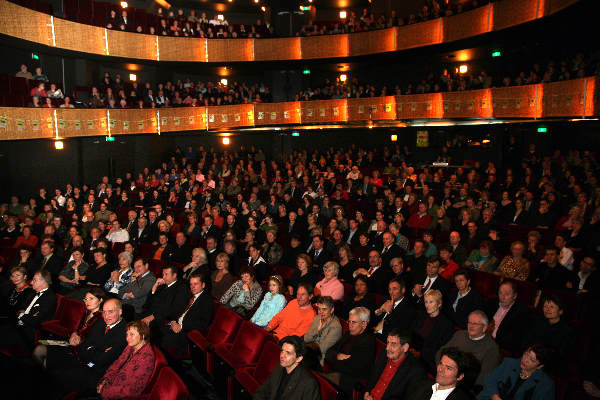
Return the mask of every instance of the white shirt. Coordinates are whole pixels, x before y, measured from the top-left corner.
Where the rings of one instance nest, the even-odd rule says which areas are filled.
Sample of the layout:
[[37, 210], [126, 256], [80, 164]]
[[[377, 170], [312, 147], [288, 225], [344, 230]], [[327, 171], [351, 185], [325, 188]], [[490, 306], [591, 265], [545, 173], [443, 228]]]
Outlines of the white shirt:
[[445, 400], [452, 392], [455, 388], [445, 389], [440, 390], [438, 389], [439, 385], [440, 384], [436, 383], [432, 386], [432, 395], [430, 399], [431, 400]]
[[31, 310], [39, 298], [48, 288], [46, 288], [37, 293], [33, 298], [29, 305], [24, 312], [20, 313], [18, 317], [19, 319], [23, 316], [28, 314], [32, 311]]

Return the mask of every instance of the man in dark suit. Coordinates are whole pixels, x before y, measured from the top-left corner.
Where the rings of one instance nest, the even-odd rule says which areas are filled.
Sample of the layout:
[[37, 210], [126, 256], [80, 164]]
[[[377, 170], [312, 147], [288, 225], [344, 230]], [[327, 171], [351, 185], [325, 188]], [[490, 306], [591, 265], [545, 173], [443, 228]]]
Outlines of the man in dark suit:
[[105, 301], [102, 308], [103, 320], [93, 326], [87, 338], [78, 346], [76, 353], [64, 352], [49, 352], [45, 362], [46, 369], [50, 374], [60, 393], [76, 392], [80, 394], [95, 394], [96, 385], [111, 364], [119, 357], [126, 346], [126, 323], [122, 318], [122, 311], [121, 302], [117, 299], [110, 299]]
[[366, 386], [366, 392], [364, 396], [364, 400], [374, 400], [375, 398], [383, 400], [400, 399], [406, 399], [410, 393], [412, 393], [420, 381], [426, 378], [426, 373], [421, 363], [413, 357], [409, 350], [409, 332], [404, 333], [394, 328], [388, 335], [386, 348], [382, 350], [378, 357]]
[[580, 261], [580, 271], [576, 274], [577, 282], [576, 290], [578, 294], [592, 298], [597, 298], [600, 294], [600, 273], [597, 272], [596, 263], [593, 257], [587, 255]]
[[452, 231], [449, 236], [449, 244], [452, 248], [455, 262], [457, 263], [459, 267], [462, 267], [468, 256], [465, 246], [461, 243], [461, 239], [460, 234], [456, 231]]
[[157, 279], [153, 287], [146, 303], [146, 307], [147, 311], [145, 317], [141, 319], [152, 328], [159, 337], [160, 335], [159, 329], [165, 322], [178, 319], [183, 312], [188, 302], [189, 296], [184, 281], [178, 279], [178, 268], [168, 265], [162, 268], [162, 278]]
[[349, 226], [346, 238], [345, 237], [345, 242], [350, 246], [357, 246], [360, 244], [359, 239], [359, 232], [360, 234], [359, 226], [358, 222], [354, 219], [349, 219], [348, 224]]
[[382, 237], [383, 245], [380, 251], [381, 256], [382, 260], [382, 265], [386, 267], [390, 267], [390, 262], [393, 258], [398, 257], [402, 257], [404, 253], [399, 246], [395, 244], [394, 236], [388, 231], [384, 232]]
[[[44, 241], [40, 248], [40, 254], [36, 264], [35, 263], [36, 269], [45, 270], [50, 272], [52, 280], [57, 283], [59, 274], [63, 268], [63, 263], [55, 253], [55, 244], [51, 241]], [[31, 275], [35, 271], [28, 271]]]
[[367, 330], [370, 318], [370, 311], [364, 307], [356, 307], [349, 312], [348, 323], [348, 332], [339, 339], [326, 353], [325, 358], [328, 364], [332, 366], [332, 371], [324, 375], [340, 387], [346, 394], [351, 395], [355, 384], [360, 381], [369, 377], [369, 372], [375, 358], [375, 336]]
[[405, 287], [411, 289], [414, 285], [414, 279], [411, 273], [406, 270], [403, 258], [401, 257], [395, 257], [390, 260], [390, 267], [392, 271], [391, 278], [393, 279], [397, 279], [401, 280], [405, 283]]
[[217, 238], [221, 237], [221, 232], [219, 228], [215, 225], [213, 223], [214, 221], [212, 215], [208, 215], [204, 217], [204, 224], [202, 225], [201, 238], [206, 239], [209, 237], [212, 237]]
[[254, 400], [276, 400], [280, 399], [295, 400], [316, 400], [320, 399], [320, 391], [318, 382], [305, 368], [302, 364], [303, 358], [306, 352], [306, 347], [303, 339], [297, 336], [287, 336], [281, 340], [280, 344], [281, 348], [279, 363], [274, 368], [266, 382], [257, 389], [253, 397]]
[[128, 213], [128, 219], [124, 227], [128, 232], [131, 238], [132, 236], [133, 238], [134, 232], [137, 232], [136, 227], [137, 229], [137, 212], [134, 210], [129, 210]]
[[426, 277], [422, 283], [416, 280], [417, 283], [413, 286], [412, 294], [414, 302], [422, 307], [423, 305], [423, 295], [429, 290], [435, 289], [438, 290], [442, 293], [444, 303], [448, 303], [448, 296], [451, 286], [449, 282], [439, 275], [440, 261], [437, 256], [430, 256], [427, 262], [426, 269]]
[[26, 309], [18, 311], [17, 320], [8, 322], [0, 325], [0, 348], [4, 347], [15, 346], [24, 351], [29, 350], [34, 346], [35, 336], [35, 330], [41, 326], [41, 323], [52, 319], [56, 309], [57, 299], [55, 294], [50, 287], [52, 282], [50, 272], [46, 270], [42, 270], [35, 273], [31, 282], [33, 288], [36, 293], [27, 304]]
[[358, 268], [354, 271], [353, 276], [364, 275], [368, 277], [370, 291], [383, 295], [387, 294], [388, 288], [388, 283], [391, 277], [391, 272], [389, 266], [382, 265], [381, 256], [377, 250], [370, 250], [368, 257], [369, 268]]
[[385, 339], [391, 330], [395, 328], [405, 331], [410, 330], [412, 324], [415, 316], [415, 308], [409, 296], [405, 296], [405, 284], [402, 280], [392, 279], [388, 285], [388, 290], [390, 298], [382, 306], [375, 310], [374, 315], [380, 318], [373, 330]]
[[175, 245], [173, 249], [172, 253], [168, 261], [176, 262], [182, 264], [187, 264], [191, 261], [192, 249], [190, 245], [186, 243], [187, 239], [183, 232], [177, 232], [175, 239]]
[[[437, 366], [437, 370], [435, 382], [432, 386], [432, 381], [423, 381], [408, 398], [410, 400], [427, 400], [443, 398], [447, 400], [469, 400], [473, 398], [465, 391], [458, 387], [463, 381], [468, 370], [471, 366], [471, 359], [461, 351], [456, 348], [447, 348], [442, 351], [440, 361]], [[446, 397], [439, 397], [444, 396], [444, 392], [449, 393]]]
[[175, 320], [170, 321], [167, 325], [160, 326], [161, 334], [161, 344], [163, 348], [173, 347], [177, 347], [177, 351], [181, 353], [185, 353], [188, 344], [187, 335], [193, 329], [202, 330], [207, 329], [213, 317], [213, 303], [209, 292], [205, 291], [205, 278], [201, 272], [195, 272], [190, 276], [189, 285], [191, 296], [186, 307], [181, 315]]
[[133, 230], [133, 235], [131, 236], [131, 240], [138, 244], [150, 244], [153, 242], [153, 238], [151, 230], [148, 226], [148, 219], [144, 216], [138, 217], [138, 224], [137, 228]]
[[523, 328], [527, 326], [529, 319], [529, 312], [527, 308], [516, 301], [518, 293], [516, 285], [511, 281], [504, 281], [500, 286], [498, 292], [498, 298], [488, 300], [484, 307], [484, 310], [490, 321], [488, 331], [501, 348], [514, 352], [520, 351], [524, 335]]
[[470, 287], [470, 276], [467, 270], [463, 269], [460, 269], [454, 272], [454, 278], [456, 289], [450, 292], [446, 309], [446, 312], [455, 325], [462, 329], [466, 329], [468, 315], [473, 311], [481, 308], [483, 304], [483, 300], [480, 294]]
[[311, 258], [313, 263], [313, 267], [319, 268], [323, 267], [326, 262], [331, 260], [331, 256], [324, 247], [324, 240], [322, 235], [314, 235], [312, 242], [312, 248], [308, 254]]
[[216, 259], [219, 253], [218, 244], [216, 237], [210, 236], [206, 238], [206, 245], [207, 259], [211, 270], [216, 270]]

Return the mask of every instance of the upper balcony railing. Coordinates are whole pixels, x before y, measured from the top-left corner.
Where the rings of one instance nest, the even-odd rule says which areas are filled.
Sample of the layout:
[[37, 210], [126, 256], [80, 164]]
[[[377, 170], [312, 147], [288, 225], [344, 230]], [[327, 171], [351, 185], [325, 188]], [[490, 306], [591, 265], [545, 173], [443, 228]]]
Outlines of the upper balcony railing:
[[241, 39], [213, 39], [157, 36], [119, 31], [64, 20], [5, 1], [0, 0], [0, 34], [7, 35], [56, 48], [100, 55], [144, 60], [194, 62], [232, 62], [319, 59], [349, 57], [396, 51], [431, 45], [446, 43], [511, 27], [551, 15], [580, 0], [502, 0], [459, 14], [410, 25], [366, 32], [305, 37]]
[[172, 132], [230, 129], [276, 125], [289, 125], [335, 123], [358, 121], [470, 118], [536, 119], [541, 118], [585, 118], [599, 115], [598, 90], [597, 80], [594, 76], [574, 80], [521, 86], [474, 90], [470, 91], [362, 98], [216, 106], [134, 109], [104, 109], [0, 108], [0, 140], [60, 138], [130, 134], [158, 134]]

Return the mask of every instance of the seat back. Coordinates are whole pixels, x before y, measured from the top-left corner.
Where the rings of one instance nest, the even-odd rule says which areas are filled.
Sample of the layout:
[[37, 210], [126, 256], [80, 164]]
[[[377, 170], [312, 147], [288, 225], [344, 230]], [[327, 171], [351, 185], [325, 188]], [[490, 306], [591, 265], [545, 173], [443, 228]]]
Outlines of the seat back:
[[57, 299], [55, 312], [52, 319], [55, 320], [59, 319], [61, 307], [62, 302], [65, 297], [63, 295], [57, 294], [56, 295], [56, 299]]
[[158, 377], [154, 384], [148, 397], [149, 400], [183, 400], [189, 398], [189, 393], [185, 385], [178, 375], [169, 367], [165, 365], [159, 372]]
[[279, 362], [280, 348], [276, 343], [270, 340], [266, 340], [261, 351], [254, 373], [254, 377], [259, 384], [261, 385], [267, 380], [271, 373], [274, 368]]
[[321, 400], [336, 400], [338, 395], [338, 391], [332, 384], [317, 373], [311, 370], [310, 372], [314, 375], [319, 384], [320, 390]]
[[81, 320], [85, 316], [86, 310], [84, 303], [73, 299], [61, 296], [62, 298], [57, 308], [56, 315], [55, 319], [59, 320], [61, 325], [69, 331], [67, 332], [72, 332], [76, 330]]
[[231, 351], [243, 361], [245, 366], [256, 362], [260, 353], [267, 336], [264, 330], [251, 322], [247, 321], [244, 321], [239, 328], [232, 345]]
[[378, 358], [382, 350], [386, 348], [386, 343], [380, 339], [378, 337], [376, 340], [376, 357]]
[[215, 312], [215, 316], [213, 321], [209, 328], [207, 336], [207, 340], [214, 345], [229, 342], [232, 340], [242, 319], [237, 313], [225, 307], [219, 307], [218, 312]]
[[155, 356], [154, 368], [150, 379], [145, 389], [141, 394], [149, 394], [153, 388], [158, 378], [161, 369], [162, 369], [168, 365], [168, 363], [165, 357], [158, 347], [152, 344], [152, 348]]

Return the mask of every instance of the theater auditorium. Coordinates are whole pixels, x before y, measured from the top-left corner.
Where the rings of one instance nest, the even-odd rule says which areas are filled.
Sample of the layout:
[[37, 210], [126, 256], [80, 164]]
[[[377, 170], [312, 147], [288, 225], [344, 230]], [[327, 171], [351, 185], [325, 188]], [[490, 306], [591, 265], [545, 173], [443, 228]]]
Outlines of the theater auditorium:
[[598, 309], [600, 305], [600, 80], [600, 49], [594, 0], [0, 0], [0, 199], [0, 369], [6, 398], [32, 399], [289, 400], [588, 400], [600, 398]]

